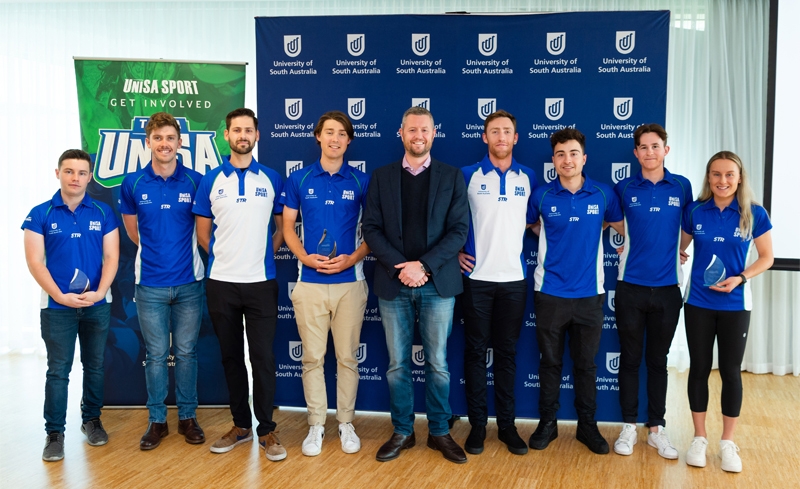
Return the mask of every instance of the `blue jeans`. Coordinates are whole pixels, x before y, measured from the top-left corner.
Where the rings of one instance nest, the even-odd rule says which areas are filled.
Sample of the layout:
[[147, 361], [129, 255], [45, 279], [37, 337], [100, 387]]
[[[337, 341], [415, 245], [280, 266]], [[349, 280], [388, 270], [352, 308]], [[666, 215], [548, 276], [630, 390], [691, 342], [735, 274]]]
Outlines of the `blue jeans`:
[[176, 400], [180, 420], [194, 418], [197, 405], [197, 369], [196, 346], [201, 324], [204, 296], [203, 281], [172, 287], [150, 287], [136, 284], [135, 295], [139, 323], [146, 347], [146, 360], [145, 373], [148, 396], [149, 422], [166, 423], [167, 411], [165, 403], [169, 386], [168, 360], [170, 355], [170, 346], [174, 347], [175, 382]]
[[393, 300], [378, 299], [389, 353], [389, 365], [387, 376], [390, 393], [390, 408], [394, 432], [408, 436], [413, 433], [414, 413], [413, 409], [412, 356], [412, 345], [414, 334], [415, 314], [419, 314], [419, 327], [425, 359], [426, 410], [430, 435], [439, 436], [449, 433], [448, 421], [451, 416], [449, 401], [450, 379], [446, 358], [447, 340], [451, 332], [455, 297], [442, 298], [431, 281], [418, 288], [403, 287]]
[[40, 313], [42, 338], [46, 344], [48, 369], [46, 375], [44, 413], [46, 432], [65, 432], [69, 377], [75, 353], [75, 341], [77, 336], [80, 342], [81, 361], [83, 368], [82, 418], [84, 422], [100, 416], [103, 403], [104, 372], [103, 365], [105, 348], [110, 320], [110, 303], [85, 308], [69, 309], [43, 308]]

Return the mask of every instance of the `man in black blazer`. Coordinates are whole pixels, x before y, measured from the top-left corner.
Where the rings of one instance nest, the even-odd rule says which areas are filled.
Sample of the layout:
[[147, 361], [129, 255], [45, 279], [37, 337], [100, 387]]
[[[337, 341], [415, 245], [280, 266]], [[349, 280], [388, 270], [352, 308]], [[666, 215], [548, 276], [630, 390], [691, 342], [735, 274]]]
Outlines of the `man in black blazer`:
[[429, 427], [428, 447], [441, 451], [447, 460], [457, 463], [467, 462], [465, 454], [449, 435], [448, 421], [451, 416], [449, 401], [450, 378], [446, 358], [447, 340], [451, 331], [455, 296], [463, 291], [457, 254], [466, 242], [468, 230], [468, 204], [464, 179], [459, 170], [431, 158], [429, 153], [436, 132], [430, 111], [420, 107], [412, 107], [405, 112], [399, 132], [405, 148], [405, 158], [373, 171], [362, 226], [364, 239], [378, 260], [375, 270], [374, 291], [378, 298], [390, 359], [387, 375], [391, 399], [391, 413], [394, 432], [390, 440], [381, 447], [376, 457], [379, 462], [398, 458], [402, 449], [415, 445], [413, 400], [412, 361], [415, 315], [419, 314], [419, 326], [423, 351], [413, 351], [419, 361], [424, 351], [426, 378], [426, 409]]

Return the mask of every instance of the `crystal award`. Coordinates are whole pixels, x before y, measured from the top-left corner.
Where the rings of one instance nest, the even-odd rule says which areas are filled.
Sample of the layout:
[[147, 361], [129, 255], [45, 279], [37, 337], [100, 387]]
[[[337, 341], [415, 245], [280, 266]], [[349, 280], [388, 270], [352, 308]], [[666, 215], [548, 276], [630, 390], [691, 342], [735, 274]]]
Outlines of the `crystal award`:
[[725, 266], [721, 259], [714, 254], [710, 263], [704, 273], [704, 286], [707, 287], [715, 286], [726, 278]]
[[317, 248], [317, 254], [324, 256], [327, 256], [328, 259], [333, 259], [336, 255], [336, 242], [331, 239], [327, 233], [327, 229], [324, 229], [322, 237]]
[[69, 285], [69, 293], [73, 293], [79, 295], [85, 293], [90, 287], [90, 281], [87, 275], [79, 269], [75, 269], [74, 275]]

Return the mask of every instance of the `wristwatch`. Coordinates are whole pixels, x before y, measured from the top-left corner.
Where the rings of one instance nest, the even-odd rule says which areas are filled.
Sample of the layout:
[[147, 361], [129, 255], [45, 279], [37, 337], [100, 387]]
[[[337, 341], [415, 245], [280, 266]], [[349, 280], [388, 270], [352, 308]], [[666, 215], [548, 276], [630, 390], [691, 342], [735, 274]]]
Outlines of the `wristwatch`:
[[742, 279], [742, 281], [740, 285], [744, 286], [747, 282], [747, 279], [745, 275], [742, 273], [741, 272], [738, 276]]
[[423, 274], [427, 274], [428, 272], [424, 264], [420, 261], [420, 267]]

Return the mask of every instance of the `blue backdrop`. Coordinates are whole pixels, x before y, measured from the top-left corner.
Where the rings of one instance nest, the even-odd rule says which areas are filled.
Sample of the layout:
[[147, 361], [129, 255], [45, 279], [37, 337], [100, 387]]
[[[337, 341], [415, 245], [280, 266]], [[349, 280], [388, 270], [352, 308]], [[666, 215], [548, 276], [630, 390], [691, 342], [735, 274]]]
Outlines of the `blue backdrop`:
[[[287, 177], [292, 171], [314, 163], [320, 155], [312, 131], [321, 113], [334, 109], [349, 113], [357, 135], [346, 154], [349, 163], [367, 172], [401, 158], [404, 149], [397, 133], [403, 112], [411, 106], [424, 106], [433, 113], [437, 132], [431, 155], [456, 167], [480, 162], [487, 150], [481, 138], [485, 116], [501, 108], [516, 115], [520, 138], [513, 154], [518, 161], [536, 170], [540, 184], [555, 179], [549, 135], [569, 125], [586, 133], [587, 176], [611, 185], [640, 170], [633, 153], [633, 131], [640, 123], [665, 122], [669, 11], [650, 12], [604, 12], [498, 16], [462, 15], [426, 15], [256, 18], [258, 101], [261, 142], [257, 159]], [[277, 405], [305, 406], [301, 380], [302, 349], [289, 296], [297, 278], [296, 258], [284, 247], [277, 257], [280, 291], [278, 331], [274, 345], [278, 375]], [[618, 257], [615, 249], [622, 244], [622, 237], [609, 228], [605, 236], [606, 305], [600, 350], [597, 356], [598, 421], [621, 420], [618, 398], [619, 343], [613, 309]], [[359, 349], [361, 380], [356, 408], [360, 410], [389, 410], [389, 394], [385, 376], [388, 358], [376, 297], [370, 292]], [[518, 417], [538, 417], [538, 354], [532, 284], [538, 244], [530, 232], [524, 246], [530, 284], [527, 310], [518, 346], [516, 393]], [[455, 414], [466, 414], [463, 367], [463, 331], [460, 303], [457, 299], [448, 353], [451, 376], [451, 405]], [[565, 355], [559, 419], [575, 419], [572, 366], [568, 351]], [[414, 350], [415, 411], [424, 412], [424, 354], [417, 334]], [[329, 407], [335, 407], [335, 359], [330, 341], [326, 361]], [[490, 412], [493, 416], [492, 351], [487, 354]], [[639, 420], [647, 420], [642, 374]], [[375, 258], [369, 255], [364, 268], [371, 286]]]

